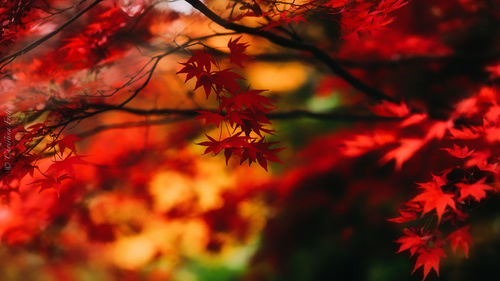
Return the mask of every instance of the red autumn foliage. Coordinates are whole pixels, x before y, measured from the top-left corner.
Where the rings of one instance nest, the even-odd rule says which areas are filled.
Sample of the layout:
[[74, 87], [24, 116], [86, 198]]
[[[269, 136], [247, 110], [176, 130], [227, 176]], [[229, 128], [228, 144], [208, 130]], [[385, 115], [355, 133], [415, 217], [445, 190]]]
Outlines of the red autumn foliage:
[[[302, 239], [294, 223], [309, 220], [301, 215], [318, 208], [333, 219], [346, 219], [336, 236], [347, 246], [360, 232], [350, 215], [361, 197], [367, 194], [366, 208], [378, 207], [388, 199], [399, 200], [399, 217], [373, 216], [373, 220], [402, 230], [402, 237], [391, 239], [400, 244], [397, 253], [408, 251], [415, 262], [413, 272], [422, 269], [425, 280], [433, 270], [439, 276], [440, 263], [459, 250], [468, 258], [475, 240], [475, 211], [499, 193], [500, 129], [500, 101], [498, 64], [500, 7], [495, 1], [315, 0], [291, 1], [253, 0], [210, 1], [186, 0], [190, 12], [160, 1], [94, 0], [32, 0], [24, 1], [0, 1], [0, 158], [2, 166], [0, 177], [0, 237], [7, 247], [28, 247], [46, 257], [65, 247], [73, 250], [75, 259], [90, 259], [92, 250], [100, 251], [102, 241], [113, 245], [113, 266], [135, 272], [131, 279], [147, 274], [159, 279], [174, 280], [174, 271], [155, 273], [136, 270], [161, 256], [177, 254], [166, 267], [181, 269], [194, 250], [221, 254], [228, 244], [247, 243], [261, 231], [263, 247], [252, 262], [270, 259], [270, 265], [247, 278], [254, 281], [269, 271], [292, 267], [286, 261], [293, 245]], [[303, 117], [341, 125], [323, 126], [320, 137], [312, 125], [289, 129], [285, 122]], [[48, 274], [70, 281], [66, 269], [51, 268]], [[341, 199], [331, 195], [329, 180], [343, 188]], [[196, 237], [195, 250], [186, 246], [192, 237], [171, 229], [182, 229]], [[280, 70], [271, 75], [261, 64], [276, 63]], [[168, 246], [154, 239], [171, 234]], [[238, 166], [257, 163], [261, 170]], [[130, 259], [121, 251], [139, 252]], [[223, 155], [224, 169], [214, 163]], [[305, 144], [299, 154], [294, 150]]]

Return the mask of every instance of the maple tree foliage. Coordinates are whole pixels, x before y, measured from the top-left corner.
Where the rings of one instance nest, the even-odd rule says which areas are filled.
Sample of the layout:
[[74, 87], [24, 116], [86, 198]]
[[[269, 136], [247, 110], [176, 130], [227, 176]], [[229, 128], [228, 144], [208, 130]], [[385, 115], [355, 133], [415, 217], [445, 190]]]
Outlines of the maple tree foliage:
[[[282, 149], [269, 147], [275, 143], [265, 142], [262, 132], [272, 134], [273, 130], [262, 127], [270, 123], [266, 115], [272, 108], [272, 100], [260, 94], [261, 90], [242, 90], [236, 81], [242, 77], [229, 69], [211, 72], [212, 64], [216, 64], [215, 59], [209, 54], [203, 51], [197, 51], [188, 61], [183, 63], [184, 67], [177, 73], [186, 73], [186, 82], [193, 78], [197, 79], [195, 88], [203, 87], [208, 100], [213, 88], [220, 107], [216, 112], [201, 111], [200, 119], [204, 119], [207, 125], [212, 123], [221, 129], [221, 136], [223, 128], [222, 123], [227, 127], [229, 123], [228, 133], [231, 134], [223, 139], [217, 140], [207, 135], [208, 140], [199, 144], [206, 147], [205, 153], [212, 152], [216, 155], [223, 150], [227, 163], [233, 154], [240, 158], [240, 164], [247, 160], [249, 165], [253, 162], [257, 162], [267, 171], [267, 161], [281, 162], [275, 154]], [[230, 61], [242, 67], [242, 62], [250, 57], [244, 54], [247, 44], [238, 42], [241, 37], [227, 43], [230, 50]], [[252, 132], [258, 135], [261, 139], [251, 137]]]
[[[343, 247], [364, 247], [351, 242], [367, 233], [355, 225], [358, 203], [370, 222], [402, 231], [398, 238], [392, 231], [390, 252], [409, 252], [414, 267], [403, 276], [421, 270], [423, 279], [439, 274], [443, 264], [462, 256], [473, 259], [478, 238], [476, 210], [494, 205], [499, 192], [500, 156], [500, 40], [500, 7], [497, 1], [457, 0], [311, 0], [289, 1], [261, 0], [135, 0], [22, 0], [0, 2], [0, 199], [0, 239], [11, 255], [22, 255], [16, 249], [29, 248], [48, 261], [43, 273], [55, 280], [78, 280], [72, 272], [90, 259], [113, 280], [193, 280], [186, 270], [201, 271], [199, 264], [216, 254], [220, 260], [244, 245], [241, 256], [260, 240], [252, 258], [246, 258], [248, 280], [295, 280], [303, 275], [305, 280], [328, 280], [346, 276], [362, 280], [361, 272], [342, 266], [341, 256], [335, 256], [336, 265], [319, 265], [317, 274], [312, 270], [293, 275], [295, 258], [302, 261], [318, 242], [318, 255], [327, 260], [331, 254], [349, 256], [344, 261], [354, 263]], [[390, 211], [378, 216], [378, 209], [392, 199]], [[338, 229], [326, 228], [323, 237], [321, 227], [337, 223]]]

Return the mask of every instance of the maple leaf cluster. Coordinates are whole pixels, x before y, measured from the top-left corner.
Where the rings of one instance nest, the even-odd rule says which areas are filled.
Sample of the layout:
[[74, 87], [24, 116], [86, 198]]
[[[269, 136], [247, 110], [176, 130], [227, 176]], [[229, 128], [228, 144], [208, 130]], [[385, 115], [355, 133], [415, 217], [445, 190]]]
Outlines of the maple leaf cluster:
[[229, 3], [227, 8], [232, 8], [234, 12], [235, 5], [240, 5], [239, 10], [244, 12], [236, 16], [231, 17], [233, 21], [240, 20], [245, 17], [255, 17], [268, 19], [266, 23], [262, 23], [262, 30], [270, 30], [275, 29], [292, 24], [307, 23], [309, 14], [315, 11], [323, 11], [328, 15], [340, 15], [339, 23], [342, 29], [343, 36], [358, 36], [367, 35], [386, 26], [391, 23], [394, 19], [390, 14], [407, 4], [407, 0], [380, 0], [376, 1], [368, 0], [357, 1], [341, 0], [309, 0], [305, 1], [276, 2], [274, 1], [254, 1], [251, 3], [236, 1], [233, 4]]
[[[40, 192], [46, 189], [54, 189], [59, 192], [61, 184], [64, 180], [75, 178], [75, 170], [74, 165], [86, 164], [81, 160], [81, 156], [76, 155], [75, 142], [81, 139], [74, 135], [69, 135], [63, 136], [59, 133], [51, 132], [46, 123], [38, 123], [25, 128], [21, 125], [14, 125], [14, 120], [5, 120], [9, 117], [3, 117], [3, 121], [6, 127], [2, 128], [0, 137], [5, 141], [1, 149], [2, 155], [2, 172], [0, 175], [0, 188], [2, 196], [9, 197], [11, 191], [18, 191], [21, 184], [21, 180], [27, 176], [33, 178], [35, 170], [40, 172], [41, 177], [34, 180], [30, 183]], [[42, 171], [40, 166], [36, 163], [49, 156], [54, 156], [51, 165]], [[40, 143], [51, 138], [49, 142], [46, 141], [45, 147], [41, 148]]]
[[[190, 59], [181, 65], [185, 66], [177, 73], [186, 73], [186, 82], [192, 79], [196, 79], [195, 89], [202, 87], [208, 99], [213, 91], [220, 107], [215, 111], [199, 111], [198, 119], [204, 120], [207, 125], [212, 124], [219, 128], [221, 137], [224, 129], [227, 129], [228, 136], [217, 139], [207, 135], [208, 140], [198, 144], [206, 147], [205, 154], [212, 152], [216, 155], [223, 151], [227, 162], [235, 154], [240, 160], [240, 164], [248, 160], [249, 165], [256, 162], [267, 171], [268, 167], [267, 162], [281, 162], [276, 154], [283, 148], [271, 148], [277, 142], [269, 142], [265, 140], [264, 134], [272, 134], [273, 130], [266, 127], [271, 124], [266, 114], [274, 108], [272, 99], [262, 95], [263, 90], [243, 89], [238, 82], [244, 79], [240, 75], [234, 72], [232, 68], [220, 69], [218, 63], [212, 55], [206, 51], [194, 51]], [[230, 61], [234, 64], [241, 67], [245, 61], [251, 57], [244, 52], [249, 44], [239, 42], [240, 37], [234, 40], [230, 39], [227, 45], [230, 51]], [[213, 66], [220, 70], [213, 70]]]
[[[20, 187], [26, 183], [26, 179], [31, 179], [30, 186], [40, 192], [47, 189], [53, 189], [59, 194], [62, 183], [75, 178], [75, 165], [85, 164], [82, 157], [76, 154], [75, 142], [81, 139], [75, 135], [63, 132], [66, 126], [61, 125], [82, 112], [78, 90], [87, 85], [78, 82], [73, 75], [80, 70], [94, 67], [101, 62], [113, 62], [124, 55], [124, 50], [128, 47], [126, 42], [121, 42], [120, 46], [116, 47], [116, 37], [123, 34], [130, 26], [138, 24], [137, 20], [145, 10], [134, 6], [134, 13], [128, 12], [123, 5], [118, 5], [116, 1], [104, 1], [104, 6], [97, 6], [102, 1], [95, 1], [91, 3], [29, 0], [31, 1], [1, 1], [0, 6], [0, 18], [3, 24], [0, 35], [3, 47], [9, 42], [31, 39], [35, 35], [44, 34], [55, 28], [50, 24], [59, 24], [56, 16], [75, 10], [96, 6], [96, 11], [91, 11], [83, 25], [75, 28], [72, 32], [60, 32], [61, 38], [54, 44], [54, 48], [27, 64], [17, 64], [9, 70], [4, 69], [5, 64], [1, 66], [3, 81], [19, 82], [25, 90], [15, 87], [7, 87], [1, 86], [2, 98], [0, 137], [1, 166], [0, 181], [1, 194], [7, 201], [11, 192], [18, 192]], [[54, 83], [61, 87], [51, 89]], [[40, 100], [31, 96], [41, 95]], [[40, 90], [35, 93], [34, 87]], [[142, 38], [148, 37], [146, 32]]]
[[[404, 132], [375, 132], [373, 137], [361, 136], [345, 142], [346, 148], [343, 152], [347, 155], [355, 155], [386, 146], [390, 143], [399, 142], [399, 146], [387, 152], [382, 159], [382, 164], [395, 159], [397, 169], [402, 169], [403, 164], [417, 152], [429, 144], [431, 140], [438, 141], [447, 146], [442, 148], [451, 158], [452, 166], [444, 170], [436, 171], [431, 180], [423, 183], [418, 183], [419, 193], [399, 210], [399, 217], [388, 219], [394, 223], [418, 225], [404, 229], [404, 235], [395, 242], [402, 244], [397, 252], [410, 251], [411, 256], [418, 255], [413, 272], [423, 266], [424, 280], [432, 269], [439, 274], [439, 260], [446, 256], [444, 247], [449, 244], [454, 252], [460, 247], [468, 257], [472, 238], [469, 232], [470, 226], [467, 221], [470, 211], [492, 194], [498, 192], [497, 183], [500, 170], [497, 156], [499, 152], [498, 142], [499, 114], [498, 100], [499, 96], [497, 88], [483, 87], [478, 94], [459, 103], [448, 121], [431, 121], [427, 115], [422, 113], [412, 113], [406, 105], [402, 104], [383, 103], [373, 107], [373, 111], [381, 116], [403, 117], [399, 128], [422, 126], [428, 121], [427, 129], [422, 138], [404, 138]], [[440, 230], [441, 228], [454, 230]]]
[[[142, 14], [141, 12], [131, 16], [126, 13], [121, 7], [116, 6], [108, 9], [91, 18], [90, 22], [86, 24], [82, 30], [69, 35], [61, 40], [64, 44], [53, 50], [44, 57], [39, 63], [38, 74], [45, 75], [52, 73], [60, 75], [65, 71], [72, 72], [84, 69], [95, 67], [101, 63], [112, 62], [123, 56], [129, 42], [121, 42], [117, 44], [116, 38], [122, 36], [128, 32]], [[147, 33], [142, 33], [142, 39], [147, 39]]]
[[[101, 62], [112, 62], [123, 56], [127, 46], [126, 42], [121, 42], [120, 46], [116, 47], [116, 37], [123, 34], [132, 25], [137, 25], [136, 19], [142, 15], [143, 9], [139, 9], [134, 13], [127, 13], [123, 7], [112, 1], [106, 6], [98, 7], [99, 11], [91, 13], [86, 24], [62, 35], [55, 47], [40, 58], [36, 58], [28, 65], [15, 65], [29, 76], [26, 87], [42, 87], [41, 92], [47, 91], [51, 94], [42, 94], [41, 100], [27, 97], [22, 90], [7, 87], [2, 89], [4, 95], [12, 99], [2, 111], [2, 122], [0, 126], [2, 171], [0, 175], [0, 184], [3, 196], [8, 199], [12, 191], [18, 192], [24, 178], [31, 178], [30, 186], [39, 191], [53, 189], [59, 194], [62, 183], [75, 178], [75, 165], [85, 164], [81, 156], [76, 154], [75, 142], [81, 140], [75, 134], [63, 134], [65, 126], [59, 125], [79, 114], [81, 98], [75, 97], [81, 84], [71, 75], [80, 70], [94, 67]], [[87, 3], [64, 3], [66, 8], [56, 8], [62, 5], [57, 1], [3, 1], [0, 5], [0, 15], [4, 21], [2, 40], [19, 40], [29, 38], [38, 32], [35, 27], [43, 26], [45, 20], [50, 23], [53, 17], [73, 9], [85, 7], [80, 5]], [[3, 79], [15, 81], [26, 77], [23, 73], [12, 76], [11, 72], [20, 70], [13, 68]], [[61, 88], [55, 90], [46, 85], [47, 79], [60, 84]], [[14, 35], [9, 39], [5, 33], [11, 29]], [[35, 119], [46, 111], [48, 114], [44, 119]], [[39, 165], [46, 162], [47, 158], [52, 158], [49, 165]], [[95, 0], [89, 7], [100, 2]], [[61, 93], [66, 90], [68, 94]], [[72, 101], [62, 100], [66, 98]]]

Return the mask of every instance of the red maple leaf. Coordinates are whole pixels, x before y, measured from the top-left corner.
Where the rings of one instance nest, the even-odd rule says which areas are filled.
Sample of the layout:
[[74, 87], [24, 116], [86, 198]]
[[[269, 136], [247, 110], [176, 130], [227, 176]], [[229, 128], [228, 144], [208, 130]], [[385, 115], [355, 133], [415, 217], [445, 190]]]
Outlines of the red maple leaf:
[[27, 156], [24, 156], [20, 158], [9, 173], [3, 178], [3, 182], [8, 184], [15, 180], [19, 180], [29, 174], [32, 178], [33, 176], [35, 167], [32, 163], [37, 159], [37, 156], [31, 155]]
[[434, 176], [432, 181], [425, 183], [418, 184], [420, 188], [425, 189], [422, 193], [416, 196], [412, 201], [417, 202], [421, 202], [423, 205], [423, 215], [435, 209], [437, 214], [438, 220], [438, 225], [447, 207], [454, 209], [456, 209], [455, 205], [454, 196], [453, 194], [444, 193], [441, 188], [446, 182], [442, 177]]
[[231, 136], [219, 141], [207, 135], [206, 135], [209, 141], [198, 143], [198, 145], [207, 146], [207, 147], [204, 153], [205, 154], [212, 152], [216, 155], [223, 149], [240, 149], [249, 145], [248, 143], [249, 137], [241, 136], [241, 132], [232, 136]]
[[470, 149], [466, 146], [463, 147], [463, 148], [455, 144], [453, 144], [453, 148], [445, 148], [441, 149], [444, 150], [448, 152], [451, 155], [457, 158], [466, 158], [473, 154], [474, 152], [474, 150], [468, 150]]
[[462, 248], [463, 252], [467, 258], [469, 253], [469, 248], [472, 242], [472, 239], [469, 231], [470, 227], [471, 226], [465, 226], [451, 233], [447, 238], [450, 242], [450, 243], [454, 253], [458, 247]]
[[230, 61], [235, 64], [241, 67], [243, 67], [243, 62], [247, 61], [252, 59], [252, 57], [246, 54], [245, 55], [245, 51], [249, 45], [246, 43], [239, 43], [241, 36], [239, 37], [233, 41], [231, 37], [227, 45], [230, 50]]
[[402, 209], [398, 211], [400, 215], [400, 216], [395, 218], [389, 219], [387, 220], [389, 221], [397, 223], [402, 223], [415, 220], [420, 212], [422, 211], [422, 207], [419, 203], [411, 202], [407, 202]]
[[422, 248], [418, 251], [418, 255], [416, 263], [412, 273], [418, 269], [423, 266], [423, 274], [424, 272], [423, 280], [425, 280], [431, 269], [435, 269], [434, 270], [439, 277], [439, 265], [441, 257], [446, 257], [446, 255], [442, 248], [438, 247], [435, 247], [430, 249]]
[[46, 177], [42, 179], [38, 179], [32, 182], [31, 184], [39, 187], [39, 193], [47, 189], [53, 188], [57, 192], [58, 198], [59, 196], [60, 188], [62, 183], [64, 180], [72, 178], [71, 176], [67, 174], [63, 174], [63, 175], [56, 177], [50, 176], [46, 176]]
[[413, 212], [405, 211], [401, 210], [399, 211], [400, 215], [401, 216], [394, 218], [389, 219], [387, 220], [396, 223], [403, 223], [415, 220], [416, 218], [417, 220], [417, 213]]
[[64, 159], [60, 161], [54, 161], [49, 167], [46, 172], [46, 174], [51, 175], [58, 175], [63, 174], [64, 171], [66, 171], [68, 175], [72, 178], [74, 178], [75, 174], [74, 164], [75, 165], [83, 165], [88, 163], [82, 160], [83, 156], [77, 155], [79, 156], [69, 156]]
[[299, 14], [293, 15], [289, 15], [292, 14], [288, 11], [283, 11], [285, 12], [280, 13], [280, 17], [279, 22], [283, 23], [287, 25], [288, 25], [293, 22], [293, 23], [297, 24], [300, 22], [306, 22], [307, 24], [307, 20], [301, 15]]
[[251, 132], [254, 132], [261, 137], [262, 137], [261, 131], [262, 132], [269, 134], [273, 134], [275, 132], [274, 130], [265, 128], [265, 124], [270, 124], [270, 122], [263, 122], [259, 121], [255, 116], [252, 118], [245, 118], [241, 120], [241, 124], [240, 122], [237, 127], [239, 127], [244, 131], [245, 135], [250, 136]]
[[482, 200], [482, 199], [486, 197], [486, 191], [489, 190], [493, 190], [493, 187], [490, 186], [486, 184], [484, 184], [485, 179], [487, 178], [482, 178], [482, 179], [472, 184], [458, 183], [456, 184], [457, 186], [460, 190], [460, 196], [459, 200], [461, 201], [465, 199], [470, 196], [471, 197], [478, 202]]
[[221, 92], [224, 88], [228, 90], [231, 93], [236, 93], [241, 91], [241, 87], [240, 86], [236, 80], [240, 79], [244, 79], [243, 77], [229, 69], [225, 69], [221, 71], [215, 71], [212, 76], [217, 92]]
[[382, 163], [386, 163], [392, 160], [395, 160], [395, 166], [396, 170], [401, 170], [403, 164], [415, 154], [425, 144], [425, 140], [414, 138], [405, 138], [400, 140], [400, 146], [397, 147], [391, 150], [384, 155], [381, 160]]
[[461, 129], [449, 128], [448, 129], [448, 130], [452, 136], [452, 139], [461, 139], [466, 140], [475, 139], [479, 137], [481, 133], [479, 133], [481, 129], [475, 128], [467, 128], [465, 127]]
[[71, 134], [66, 136], [58, 141], [57, 142], [61, 154], [64, 152], [65, 148], [69, 148], [71, 151], [76, 152], [76, 150], [74, 142], [81, 140], [81, 138], [80, 138], [74, 134]]
[[244, 125], [243, 120], [251, 118], [245, 113], [241, 111], [229, 111], [226, 116], [226, 118], [230, 125], [232, 126], [235, 124], [240, 125]]
[[238, 111], [248, 109], [254, 112], [258, 111], [263, 112], [267, 112], [271, 110], [273, 104], [273, 100], [267, 97], [260, 95], [265, 90], [249, 90], [239, 93], [230, 97], [222, 97], [221, 108], [229, 112], [233, 110]]
[[[262, 27], [261, 26], [261, 30], [266, 31], [271, 29], [277, 27], [284, 25], [290, 25], [293, 21], [293, 23], [298, 24], [299, 22], [303, 22], [307, 23], [307, 21], [302, 14], [298, 13], [296, 9], [291, 9], [280, 12], [279, 13], [279, 18], [278, 20], [269, 22], [268, 24]], [[274, 16], [277, 14], [273, 12], [271, 13], [267, 13], [268, 16]]]
[[179, 63], [185, 66], [179, 71], [176, 74], [184, 73], [188, 74], [186, 76], [185, 82], [186, 82], [195, 77], [199, 77], [201, 72], [197, 66], [193, 63]]
[[219, 127], [220, 124], [223, 120], [224, 122], [224, 116], [220, 115], [220, 114], [208, 111], [197, 111], [200, 115], [195, 118], [198, 119], [205, 120], [205, 124], [208, 125], [213, 124]]
[[490, 163], [488, 163], [488, 158], [490, 158], [491, 154], [490, 152], [486, 151], [479, 151], [474, 153], [473, 153], [466, 163], [465, 162], [466, 167], [470, 167], [477, 166], [480, 170], [485, 171], [491, 172], [496, 174], [499, 172], [498, 169], [498, 162]]
[[267, 161], [279, 163], [284, 163], [278, 158], [277, 153], [285, 148], [270, 148], [279, 142], [265, 142], [264, 137], [257, 142], [251, 142], [252, 146], [244, 148], [243, 154], [241, 158], [241, 164], [247, 159], [249, 160], [249, 165], [256, 160], [262, 168], [264, 168], [267, 172]]
[[261, 137], [262, 137], [261, 131], [269, 134], [273, 134], [274, 130], [270, 129], [264, 128], [265, 125], [272, 124], [266, 116], [266, 115], [260, 112], [252, 112], [249, 110], [245, 110], [243, 111], [230, 111], [226, 116], [227, 120], [232, 127], [236, 123], [236, 128], [240, 128], [244, 132], [246, 136], [250, 136], [251, 132], [254, 132]]
[[408, 107], [405, 103], [396, 104], [391, 102], [385, 101], [382, 102], [372, 107], [371, 110], [376, 114], [380, 116], [391, 117], [403, 117], [407, 116], [410, 112], [410, 111]]
[[421, 247], [425, 246], [430, 237], [429, 235], [423, 235], [423, 236], [409, 229], [405, 229], [402, 231], [406, 234], [394, 242], [402, 244], [400, 246], [400, 247], [397, 252], [398, 253], [408, 250], [410, 251], [411, 256], [413, 256]]
[[206, 72], [203, 72], [198, 78], [197, 76], [197, 81], [195, 86], [195, 90], [202, 86], [205, 92], [207, 100], [211, 92], [213, 83], [213, 79], [210, 73]]
[[215, 60], [211, 54], [203, 50], [197, 50], [192, 52], [192, 55], [190, 59], [186, 62], [187, 64], [192, 63], [196, 63], [196, 64], [200, 71], [204, 69], [205, 69], [206, 73], [211, 71], [211, 66], [212, 64], [217, 65], [216, 61]]
[[220, 141], [218, 141], [207, 135], [209, 141], [198, 143], [198, 145], [207, 146], [204, 155], [212, 151], [216, 156], [220, 151], [224, 150], [224, 154], [226, 159], [226, 165], [233, 154], [240, 157], [240, 164], [247, 160], [248, 160], [250, 165], [254, 162], [258, 162], [267, 172], [267, 161], [282, 163], [276, 154], [284, 148], [270, 148], [277, 142], [265, 142], [263, 138], [258, 141], [254, 140], [250, 141], [251, 137], [240, 136], [242, 132], [236, 134]]
[[26, 149], [26, 144], [30, 142], [32, 140], [28, 138], [24, 138], [20, 140], [18, 140], [20, 141], [16, 144], [15, 149], [21, 152], [24, 152]]

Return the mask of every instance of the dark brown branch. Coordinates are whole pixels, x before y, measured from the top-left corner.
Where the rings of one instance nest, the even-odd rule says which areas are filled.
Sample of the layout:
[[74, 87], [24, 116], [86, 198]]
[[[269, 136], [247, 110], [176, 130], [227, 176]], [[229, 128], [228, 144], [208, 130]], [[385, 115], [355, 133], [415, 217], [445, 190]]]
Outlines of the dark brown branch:
[[0, 70], [2, 69], [16, 58], [21, 55], [26, 54], [54, 36], [60, 32], [79, 18], [98, 4], [104, 0], [96, 0], [84, 9], [79, 12], [63, 24], [53, 31], [49, 33], [41, 38], [33, 42], [27, 46], [11, 54], [4, 57], [0, 58]]
[[293, 49], [307, 52], [311, 54], [317, 59], [327, 65], [330, 69], [333, 72], [355, 88], [375, 100], [385, 100], [393, 102], [398, 102], [398, 100], [364, 83], [341, 67], [335, 60], [322, 50], [314, 46], [280, 36], [274, 33], [257, 28], [253, 28], [237, 24], [223, 19], [211, 10], [199, 0], [184, 0], [207, 17], [214, 22], [227, 29], [242, 33], [253, 35], [265, 38], [270, 41], [280, 46]]
[[[342, 121], [394, 121], [401, 120], [401, 118], [384, 117], [373, 115], [358, 115], [340, 112], [313, 112], [305, 110], [289, 110], [291, 111], [278, 112], [274, 112], [267, 114], [268, 119], [281, 120], [286, 119], [309, 118], [319, 120]], [[121, 111], [136, 115], [153, 116], [171, 115], [182, 116], [188, 118], [193, 118], [199, 115], [198, 111], [206, 111], [217, 112], [216, 110], [206, 109], [143, 109], [123, 107], [118, 107], [113, 105], [103, 104], [88, 104], [88, 108], [94, 108], [100, 111]]]
[[165, 125], [171, 123], [183, 121], [189, 118], [165, 118], [163, 119], [152, 120], [133, 122], [129, 122], [110, 124], [105, 125], [101, 125], [89, 130], [79, 133], [78, 132], [78, 136], [83, 139], [90, 136], [97, 134], [104, 131], [116, 129], [127, 129], [129, 128], [158, 125]]
[[[200, 114], [196, 112], [201, 109], [154, 109], [150, 110], [121, 107], [117, 107], [104, 104], [93, 104], [92, 107], [101, 108], [101, 110], [112, 111], [114, 110], [121, 111], [137, 115], [149, 116], [154, 115], [167, 115], [178, 116], [176, 117], [168, 117], [160, 119], [134, 122], [129, 122], [101, 125], [89, 130], [79, 133], [78, 136], [82, 139], [99, 133], [104, 131], [116, 129], [125, 129], [145, 126], [162, 125], [170, 124], [191, 119], [199, 115]], [[286, 120], [304, 118], [308, 118], [316, 120], [329, 121], [337, 121], [349, 122], [362, 121], [366, 122], [395, 121], [400, 121], [401, 118], [386, 117], [371, 115], [358, 115], [335, 112], [319, 113], [302, 110], [290, 110], [292, 111], [270, 113], [266, 116], [270, 119], [279, 120]], [[215, 112], [215, 110], [203, 110]]]
[[[462, 55], [458, 54], [440, 55], [418, 55], [402, 57], [395, 59], [391, 59], [357, 60], [341, 58], [336, 58], [337, 63], [347, 68], [371, 69], [404, 67], [410, 65], [423, 65], [436, 63], [440, 64], [453, 63], [467, 64], [485, 61], [494, 61], [500, 59], [500, 52], [496, 53], [486, 54], [478, 54]], [[312, 63], [310, 57], [297, 55], [292, 53], [263, 53], [261, 54], [254, 55], [254, 59], [258, 61], [270, 62], [299, 61], [306, 63]], [[224, 58], [229, 57], [229, 53], [228, 53], [209, 47], [214, 56]]]

